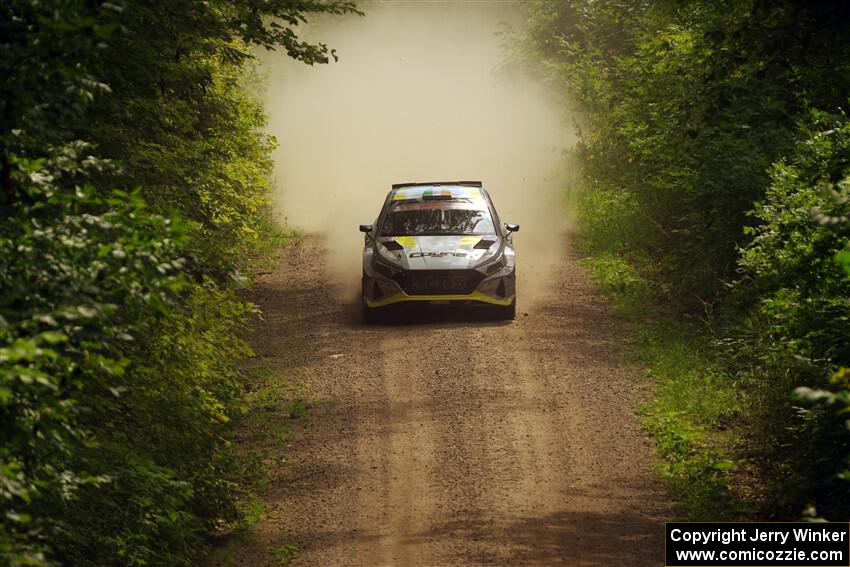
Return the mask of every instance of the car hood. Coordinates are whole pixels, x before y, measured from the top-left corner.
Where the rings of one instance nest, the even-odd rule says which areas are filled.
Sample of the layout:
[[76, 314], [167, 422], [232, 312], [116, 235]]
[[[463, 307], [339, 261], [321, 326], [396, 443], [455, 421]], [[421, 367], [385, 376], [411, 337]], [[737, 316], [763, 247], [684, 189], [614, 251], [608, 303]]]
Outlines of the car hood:
[[375, 245], [379, 256], [392, 259], [392, 262], [410, 270], [471, 269], [498, 253], [501, 243], [499, 237], [495, 234], [470, 236], [450, 235], [426, 236], [404, 236], [381, 238]]

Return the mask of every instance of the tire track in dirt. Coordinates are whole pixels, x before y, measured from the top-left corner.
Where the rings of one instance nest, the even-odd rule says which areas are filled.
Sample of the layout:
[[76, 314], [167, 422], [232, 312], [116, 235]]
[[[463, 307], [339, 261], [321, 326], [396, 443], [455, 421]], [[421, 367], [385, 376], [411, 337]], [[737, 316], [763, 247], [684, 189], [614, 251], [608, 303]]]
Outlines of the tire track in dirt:
[[427, 555], [415, 539], [416, 535], [426, 528], [431, 519], [433, 499], [420, 496], [430, 490], [431, 457], [435, 449], [431, 424], [432, 418], [420, 387], [424, 379], [420, 361], [410, 358], [411, 346], [416, 345], [416, 337], [407, 332], [395, 334], [382, 342], [381, 347], [385, 354], [384, 373], [388, 393], [393, 405], [390, 411], [389, 449], [390, 453], [390, 469], [387, 525], [390, 529], [381, 565], [409, 565], [420, 564]]
[[264, 497], [268, 511], [248, 544], [235, 552], [235, 565], [275, 565], [275, 551], [295, 543], [301, 550], [295, 565], [315, 566], [606, 565], [658, 565], [663, 559], [663, 521], [674, 514], [665, 491], [651, 469], [651, 451], [632, 411], [645, 385], [618, 362], [617, 345], [622, 336], [605, 303], [594, 294], [573, 254], [564, 259], [546, 300], [513, 323], [486, 321], [466, 316], [420, 317], [380, 326], [361, 326], [351, 303], [337, 300], [326, 284], [319, 237], [309, 237], [284, 252], [279, 269], [263, 278], [250, 294], [267, 316], [253, 340], [256, 351], [269, 353], [279, 368], [296, 368], [311, 396], [310, 424], [286, 446], [272, 449], [284, 454], [288, 462], [270, 470], [270, 487]]

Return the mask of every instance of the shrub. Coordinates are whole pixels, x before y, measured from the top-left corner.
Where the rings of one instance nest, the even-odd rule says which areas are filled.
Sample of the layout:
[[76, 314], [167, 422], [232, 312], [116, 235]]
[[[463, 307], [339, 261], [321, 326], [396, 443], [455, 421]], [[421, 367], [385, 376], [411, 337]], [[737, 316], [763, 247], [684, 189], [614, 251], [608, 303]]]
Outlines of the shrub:
[[[850, 453], [850, 439], [839, 399], [814, 394], [830, 388], [835, 396], [845, 385], [841, 368], [850, 365], [850, 344], [847, 340], [847, 325], [850, 320], [850, 278], [837, 260], [850, 242], [850, 205], [850, 125], [843, 116], [834, 117], [816, 111], [802, 128], [794, 157], [775, 164], [771, 170], [771, 183], [764, 200], [757, 204], [751, 215], [760, 222], [750, 230], [754, 242], [740, 253], [744, 278], [736, 285], [740, 294], [756, 300], [734, 337], [730, 359], [735, 367], [744, 368], [751, 407], [750, 435], [769, 453], [767, 478], [782, 485], [780, 507], [799, 510], [810, 501], [817, 502], [822, 513], [838, 517], [850, 504], [850, 487], [838, 479]], [[801, 404], [790, 395], [797, 386], [806, 397], [832, 403], [824, 405]]]

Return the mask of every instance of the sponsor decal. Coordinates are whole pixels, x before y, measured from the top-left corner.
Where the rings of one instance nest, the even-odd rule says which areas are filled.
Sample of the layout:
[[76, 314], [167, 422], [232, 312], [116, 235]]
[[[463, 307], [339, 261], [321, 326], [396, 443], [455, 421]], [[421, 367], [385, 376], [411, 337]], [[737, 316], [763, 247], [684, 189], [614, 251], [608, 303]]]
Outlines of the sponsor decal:
[[420, 199], [428, 197], [463, 198], [482, 199], [481, 190], [475, 187], [455, 186], [420, 186], [400, 189], [393, 195], [393, 200], [398, 201]]
[[465, 236], [460, 239], [459, 246], [461, 248], [472, 248], [481, 240], [482, 236]]
[[457, 251], [455, 252], [414, 252], [409, 255], [410, 258], [437, 257], [436, 258], [451, 256], [454, 257], [463, 257], [467, 256], [467, 252]]
[[409, 236], [404, 236], [400, 237], [396, 237], [395, 239], [398, 243], [404, 247], [412, 247], [416, 246], [417, 242], [415, 237]]

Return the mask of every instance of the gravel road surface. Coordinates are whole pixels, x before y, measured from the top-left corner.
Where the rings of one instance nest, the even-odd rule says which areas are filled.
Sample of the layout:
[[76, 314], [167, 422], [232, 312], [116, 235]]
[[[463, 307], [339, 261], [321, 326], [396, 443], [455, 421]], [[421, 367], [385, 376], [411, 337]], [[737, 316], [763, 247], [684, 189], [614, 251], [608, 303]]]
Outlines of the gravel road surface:
[[265, 516], [248, 544], [235, 553], [239, 565], [277, 565], [299, 552], [292, 564], [308, 566], [624, 565], [663, 565], [663, 521], [673, 513], [668, 494], [653, 471], [651, 449], [632, 410], [646, 391], [646, 379], [621, 363], [622, 327], [589, 283], [573, 252], [567, 254], [544, 301], [530, 307], [522, 304], [522, 272], [519, 276], [519, 315], [515, 322], [487, 321], [473, 315], [410, 315], [388, 325], [365, 326], [359, 322], [354, 298], [342, 299], [326, 282], [319, 237], [307, 237], [282, 251], [276, 270], [262, 276], [248, 294], [265, 312], [251, 339], [258, 356], [303, 382], [309, 398], [308, 423], [280, 449], [280, 458], [270, 467]]

